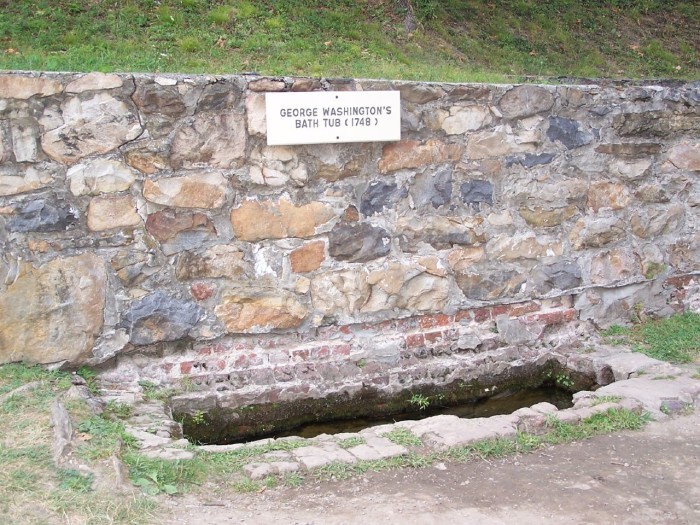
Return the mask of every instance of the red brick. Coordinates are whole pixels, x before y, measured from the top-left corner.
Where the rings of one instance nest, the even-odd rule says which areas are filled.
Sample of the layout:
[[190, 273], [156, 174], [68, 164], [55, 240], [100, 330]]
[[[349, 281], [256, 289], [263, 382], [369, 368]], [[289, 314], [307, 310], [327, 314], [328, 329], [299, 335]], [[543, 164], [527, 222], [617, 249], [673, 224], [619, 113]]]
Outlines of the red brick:
[[450, 324], [451, 320], [451, 316], [444, 314], [436, 314], [434, 315], [426, 315], [419, 318], [419, 326], [424, 329], [438, 327], [446, 326]]
[[424, 335], [426, 343], [435, 343], [442, 342], [445, 336], [445, 332], [441, 330], [437, 330], [439, 331], [426, 332]]
[[180, 373], [183, 374], [190, 374], [192, 370], [194, 363], [193, 361], [186, 361], [180, 363]]
[[542, 308], [539, 302], [533, 301], [529, 301], [524, 303], [519, 303], [508, 305], [509, 309], [508, 312], [511, 317], [518, 317], [530, 313], [538, 311]]
[[479, 308], [472, 311], [474, 321], [480, 323], [491, 319], [491, 308], [487, 307]]
[[333, 347], [332, 347], [331, 351], [331, 355], [334, 356], [349, 356], [351, 351], [351, 345], [349, 344], [341, 344]]
[[675, 276], [665, 279], [664, 283], [664, 287], [683, 288], [689, 285], [697, 276], [693, 275], [682, 275], [680, 276]]
[[294, 361], [307, 361], [310, 355], [310, 350], [305, 348], [306, 349], [299, 349], [293, 350], [289, 353], [291, 353], [291, 359]]
[[511, 306], [512, 305], [498, 305], [490, 308], [490, 318], [494, 320], [497, 316], [505, 314], [509, 314]]
[[414, 334], [410, 334], [406, 336], [406, 344], [407, 348], [411, 348], [422, 347], [425, 343], [425, 339], [423, 333], [418, 333]]
[[568, 309], [564, 310], [559, 310], [555, 311], [538, 313], [527, 316], [526, 321], [544, 322], [547, 325], [561, 324], [567, 322], [571, 322], [577, 318], [577, 311], [574, 309]]
[[455, 314], [454, 318], [455, 322], [459, 323], [463, 321], [471, 321], [473, 317], [473, 311], [471, 310], [460, 310]]
[[170, 374], [171, 371], [174, 365], [173, 363], [164, 363], [162, 366], [163, 369], [166, 374]]
[[318, 359], [322, 359], [326, 358], [330, 356], [330, 349], [327, 345], [311, 348], [311, 358], [315, 360]]

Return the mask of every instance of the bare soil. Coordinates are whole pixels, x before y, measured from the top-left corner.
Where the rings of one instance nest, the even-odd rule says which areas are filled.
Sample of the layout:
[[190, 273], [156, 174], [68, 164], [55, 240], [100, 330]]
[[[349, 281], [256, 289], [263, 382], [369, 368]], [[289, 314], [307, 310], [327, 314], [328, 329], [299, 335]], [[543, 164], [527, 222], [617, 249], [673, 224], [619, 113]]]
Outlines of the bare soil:
[[206, 500], [187, 496], [165, 500], [161, 523], [194, 525], [253, 524], [376, 524], [466, 524], [475, 523], [533, 525], [559, 524], [700, 524], [700, 411], [693, 414], [650, 424], [642, 431], [620, 433], [542, 449], [534, 453], [495, 460], [437, 464], [429, 468], [396, 470], [373, 473], [343, 481], [321, 482], [306, 481], [299, 489], [280, 488], [255, 494], [220, 493], [220, 487], [212, 487], [212, 495]]

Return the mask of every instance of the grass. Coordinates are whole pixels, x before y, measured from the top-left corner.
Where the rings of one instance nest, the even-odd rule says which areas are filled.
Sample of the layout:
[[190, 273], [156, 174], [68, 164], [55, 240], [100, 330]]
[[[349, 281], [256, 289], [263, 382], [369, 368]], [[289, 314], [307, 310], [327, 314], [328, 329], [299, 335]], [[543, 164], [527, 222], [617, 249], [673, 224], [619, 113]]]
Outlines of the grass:
[[85, 3], [72, 0], [17, 0], [0, 2], [0, 69], [33, 69], [71, 71], [136, 71], [206, 73], [258, 72], [269, 75], [299, 75], [332, 77], [393, 78], [450, 81], [506, 81], [512, 78], [561, 76], [656, 77], [698, 78], [699, 62], [700, 5], [692, 0], [681, 0], [671, 3], [660, 0], [616, 0], [611, 2], [512, 0], [412, 0], [417, 25], [410, 33], [405, 26], [407, 13], [400, 2], [385, 0], [214, 0], [93, 0]]
[[[34, 388], [5, 397], [0, 407], [0, 523], [27, 524], [61, 523], [110, 524], [145, 524], [151, 517], [156, 502], [143, 496], [117, 496], [93, 485], [93, 475], [75, 469], [58, 467], [53, 462], [51, 448], [53, 436], [50, 418], [50, 406], [56, 396], [68, 390], [71, 385], [70, 376], [65, 373], [17, 364], [0, 365], [0, 395], [7, 394], [27, 384], [34, 384]], [[81, 400], [65, 403], [78, 427], [90, 432], [85, 449], [80, 450], [79, 456], [89, 458], [94, 463], [109, 455], [116, 443], [113, 434], [119, 429], [121, 436], [129, 442], [121, 433], [123, 427], [110, 427], [108, 422], [100, 423]]]
[[641, 352], [653, 358], [679, 364], [695, 362], [700, 356], [700, 314], [687, 312], [664, 319], [649, 321], [629, 327], [613, 326], [601, 333], [611, 344], [630, 344], [635, 351]]

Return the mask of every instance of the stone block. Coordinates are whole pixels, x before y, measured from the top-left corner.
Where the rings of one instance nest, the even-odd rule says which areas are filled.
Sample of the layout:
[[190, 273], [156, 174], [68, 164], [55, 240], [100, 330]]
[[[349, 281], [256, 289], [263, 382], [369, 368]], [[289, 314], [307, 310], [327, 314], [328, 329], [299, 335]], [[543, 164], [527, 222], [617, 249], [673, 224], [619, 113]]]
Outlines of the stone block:
[[218, 172], [200, 172], [179, 177], [162, 178], [155, 180], [145, 180], [143, 188], [143, 194], [146, 199], [152, 202], [166, 206], [209, 209], [220, 208], [225, 202], [228, 192], [228, 180]]
[[502, 96], [499, 102], [499, 108], [504, 117], [510, 119], [527, 117], [550, 110], [554, 104], [554, 97], [550, 90], [542, 87], [531, 85], [521, 85], [510, 89]]
[[399, 142], [387, 144], [383, 147], [381, 159], [378, 166], [380, 173], [387, 173], [408, 168], [416, 168], [458, 160], [461, 154], [460, 147], [454, 144], [447, 144], [437, 140], [431, 139], [425, 142], [410, 140], [403, 140]]
[[115, 196], [101, 196], [91, 199], [87, 212], [87, 225], [89, 230], [94, 231], [103, 231], [118, 228], [129, 228], [137, 226], [141, 223], [141, 218], [136, 211], [132, 197], [129, 195], [119, 195]]
[[215, 313], [229, 333], [253, 333], [268, 332], [272, 330], [295, 328], [302, 325], [309, 311], [291, 295], [284, 294], [236, 292], [232, 290], [224, 292], [220, 302], [215, 308]]
[[132, 102], [120, 100], [104, 92], [97, 92], [91, 98], [69, 97], [61, 105], [63, 125], [47, 132], [40, 138], [44, 152], [54, 160], [68, 164], [72, 164], [84, 157], [110, 152], [122, 145], [137, 138], [143, 131], [137, 111]]
[[63, 87], [60, 81], [49, 78], [33, 76], [27, 76], [26, 75], [4, 75], [0, 76], [0, 98], [26, 100], [34, 96], [45, 97], [57, 94], [63, 91]]
[[303, 246], [292, 251], [289, 256], [292, 270], [295, 273], [304, 273], [313, 271], [318, 269], [325, 259], [325, 241], [314, 241], [304, 244]]
[[295, 237], [306, 238], [320, 233], [321, 227], [329, 223], [336, 215], [330, 206], [321, 202], [311, 202], [307, 204], [296, 206], [285, 197], [277, 201], [269, 201], [245, 200], [236, 208], [232, 210], [230, 217], [235, 237], [241, 240], [252, 242], [267, 239], [280, 239], [288, 237]]
[[107, 280], [104, 262], [94, 254], [84, 254], [75, 257], [57, 258], [39, 268], [25, 268], [16, 280], [0, 294], [0, 363], [21, 361], [44, 364], [67, 362], [74, 366], [78, 366], [91, 356], [92, 348], [102, 329], [106, 296]]

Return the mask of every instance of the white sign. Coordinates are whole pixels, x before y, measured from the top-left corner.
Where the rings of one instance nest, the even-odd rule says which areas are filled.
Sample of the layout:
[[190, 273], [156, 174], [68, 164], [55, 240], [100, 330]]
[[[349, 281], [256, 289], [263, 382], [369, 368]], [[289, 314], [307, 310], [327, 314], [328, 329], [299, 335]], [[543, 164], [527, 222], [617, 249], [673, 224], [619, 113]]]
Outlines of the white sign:
[[266, 93], [267, 145], [289, 145], [386, 141], [399, 141], [401, 136], [400, 113], [400, 91], [353, 91], [331, 92], [302, 92]]

